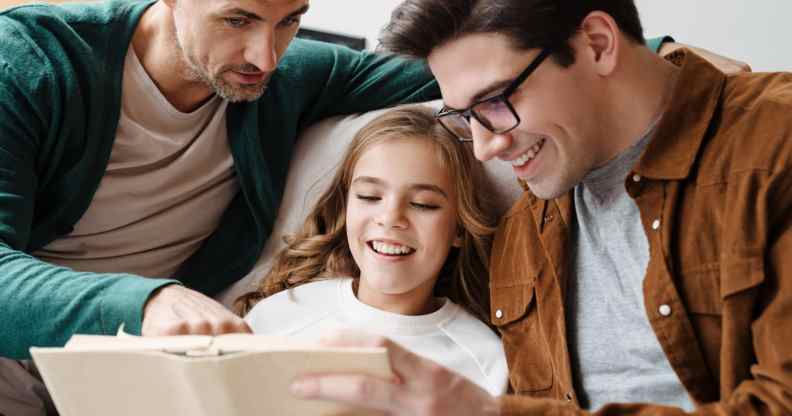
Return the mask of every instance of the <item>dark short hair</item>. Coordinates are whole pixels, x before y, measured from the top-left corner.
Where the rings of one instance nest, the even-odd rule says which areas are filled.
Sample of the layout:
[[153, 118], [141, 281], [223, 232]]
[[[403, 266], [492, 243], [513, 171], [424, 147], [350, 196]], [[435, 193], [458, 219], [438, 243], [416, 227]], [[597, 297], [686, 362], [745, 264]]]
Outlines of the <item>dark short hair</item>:
[[381, 33], [380, 40], [381, 46], [387, 51], [416, 58], [426, 58], [432, 50], [449, 41], [464, 35], [480, 33], [500, 33], [506, 35], [517, 49], [552, 48], [555, 61], [565, 67], [574, 63], [574, 55], [569, 43], [570, 38], [576, 34], [584, 18], [593, 11], [603, 11], [614, 19], [622, 32], [630, 39], [639, 43], [644, 43], [643, 31], [638, 12], [633, 0], [404, 0], [392, 13], [391, 20]]

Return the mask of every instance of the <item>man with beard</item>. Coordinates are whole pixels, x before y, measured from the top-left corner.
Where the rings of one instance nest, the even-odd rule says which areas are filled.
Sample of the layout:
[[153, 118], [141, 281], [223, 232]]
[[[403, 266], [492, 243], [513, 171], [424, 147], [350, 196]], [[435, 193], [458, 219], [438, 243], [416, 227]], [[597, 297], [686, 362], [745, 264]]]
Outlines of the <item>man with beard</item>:
[[127, 332], [154, 335], [190, 333], [203, 334], [249, 331], [244, 322], [208, 298], [246, 274], [258, 258], [276, 213], [294, 140], [300, 128], [330, 115], [364, 111], [401, 102], [434, 99], [439, 93], [430, 75], [418, 64], [294, 38], [309, 0], [229, 1], [171, 0], [139, 2], [114, 0], [93, 5], [21, 6], [0, 14], [0, 227], [0, 315], [0, 357], [27, 358], [29, 345], [61, 345], [74, 333], [113, 334], [122, 323]]
[[28, 379], [29, 362], [29, 346], [61, 346], [73, 334], [114, 334], [122, 324], [126, 332], [143, 335], [249, 333], [244, 321], [210, 298], [251, 271], [269, 234], [283, 190], [290, 155], [299, 130], [313, 122], [335, 114], [361, 112], [402, 102], [425, 101], [439, 96], [435, 83], [422, 65], [311, 41], [294, 40], [301, 17], [309, 8], [309, 0], [188, 0], [134, 1], [113, 0], [87, 5], [29, 5], [0, 12], [0, 299], [0, 388], [0, 414], [41, 414], [36, 395], [43, 395], [43, 386], [32, 381], [15, 390], [12, 381]]

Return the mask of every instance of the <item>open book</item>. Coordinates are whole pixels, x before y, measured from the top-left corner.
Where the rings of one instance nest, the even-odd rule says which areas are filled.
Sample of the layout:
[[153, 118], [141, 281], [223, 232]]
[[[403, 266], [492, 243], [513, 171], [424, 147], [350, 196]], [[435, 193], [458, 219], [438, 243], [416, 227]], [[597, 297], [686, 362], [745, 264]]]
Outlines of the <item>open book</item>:
[[299, 400], [290, 394], [288, 388], [294, 377], [301, 374], [319, 372], [361, 372], [385, 378], [393, 377], [385, 348], [327, 348], [269, 336], [244, 334], [231, 334], [215, 336], [140, 337], [120, 334], [116, 336], [74, 335], [64, 348], [31, 348], [31, 352], [61, 416], [124, 415], [170, 416], [183, 415], [197, 416], [304, 415], [353, 415], [342, 406], [327, 402]]

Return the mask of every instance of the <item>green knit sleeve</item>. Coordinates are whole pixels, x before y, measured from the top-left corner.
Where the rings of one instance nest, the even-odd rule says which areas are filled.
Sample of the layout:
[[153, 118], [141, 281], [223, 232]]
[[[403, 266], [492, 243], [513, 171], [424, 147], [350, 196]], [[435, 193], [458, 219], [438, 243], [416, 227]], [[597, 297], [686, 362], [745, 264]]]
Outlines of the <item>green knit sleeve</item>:
[[[52, 149], [60, 136], [51, 132], [59, 122], [56, 116], [70, 100], [60, 95], [65, 89], [38, 59], [37, 55], [25, 49], [25, 42], [10, 24], [0, 23], [0, 39], [5, 39], [0, 46], [0, 318], [0, 356], [18, 359], [29, 358], [30, 346], [61, 346], [74, 334], [114, 334], [122, 323], [130, 333], [140, 333], [143, 307], [150, 295], [157, 289], [174, 281], [144, 278], [128, 274], [86, 273], [44, 262], [30, 255], [32, 236], [38, 227], [46, 226], [53, 217], [45, 213], [54, 208], [36, 202], [42, 192], [42, 170], [52, 158]], [[27, 60], [28, 66], [18, 65], [21, 60]]]
[[[301, 125], [308, 125], [328, 116], [363, 112], [403, 103], [427, 101], [440, 98], [439, 88], [424, 60], [412, 60], [397, 56], [366, 51], [355, 51], [346, 47], [295, 38], [279, 66], [278, 75], [281, 85], [290, 85], [301, 92], [297, 106], [303, 113]], [[297, 99], [292, 92], [286, 100]]]

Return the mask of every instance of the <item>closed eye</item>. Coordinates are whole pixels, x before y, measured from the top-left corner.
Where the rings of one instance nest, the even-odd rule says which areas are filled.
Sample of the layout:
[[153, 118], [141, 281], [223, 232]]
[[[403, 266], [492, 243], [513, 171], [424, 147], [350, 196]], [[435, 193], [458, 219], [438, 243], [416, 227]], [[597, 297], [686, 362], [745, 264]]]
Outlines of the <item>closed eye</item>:
[[381, 198], [377, 196], [367, 195], [356, 194], [356, 198], [358, 198], [360, 200], [371, 202], [379, 201]]
[[411, 205], [416, 208], [422, 210], [436, 210], [440, 208], [440, 206], [430, 204], [426, 204], [414, 202], [412, 202]]

